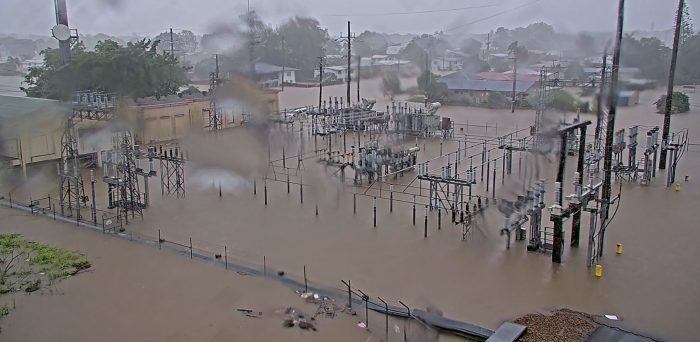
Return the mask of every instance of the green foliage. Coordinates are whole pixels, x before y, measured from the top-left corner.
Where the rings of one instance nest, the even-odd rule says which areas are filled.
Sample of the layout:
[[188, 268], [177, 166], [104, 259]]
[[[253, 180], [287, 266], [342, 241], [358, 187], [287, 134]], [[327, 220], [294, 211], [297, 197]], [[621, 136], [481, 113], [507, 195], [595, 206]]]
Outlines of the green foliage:
[[113, 41], [105, 41], [98, 43], [94, 51], [87, 51], [80, 43], [72, 48], [72, 64], [65, 68], [58, 49], [43, 50], [44, 66], [30, 68], [24, 80], [29, 86], [24, 90], [28, 96], [55, 99], [69, 99], [73, 91], [88, 89], [116, 93], [120, 95], [135, 98], [151, 96], [159, 97], [177, 93], [179, 87], [187, 82], [183, 68], [178, 65], [177, 59], [169, 54], [157, 54], [158, 42], [152, 42], [146, 39], [136, 42], [130, 42], [124, 47]]
[[463, 40], [460, 44], [460, 49], [462, 52], [467, 54], [471, 56], [477, 56], [480, 54], [481, 50], [482, 43], [472, 38], [468, 38]]
[[494, 109], [499, 108], [505, 108], [509, 106], [510, 105], [510, 101], [506, 96], [499, 92], [490, 92], [488, 96], [487, 103], [487, 107], [490, 108]]
[[577, 62], [571, 62], [568, 66], [566, 70], [564, 75], [566, 79], [579, 81], [583, 81], [585, 78], [585, 73], [583, 67]]
[[591, 107], [589, 102], [587, 101], [575, 101], [575, 108], [582, 113], [590, 113], [591, 111]]
[[9, 315], [10, 312], [10, 308], [6, 305], [1, 305], [0, 308], [0, 317], [3, 317]]
[[664, 45], [662, 41], [657, 38], [645, 38], [637, 39], [627, 34], [623, 39], [621, 49], [621, 65], [628, 67], [636, 67], [640, 69], [641, 77], [656, 80], [664, 80], [668, 75], [671, 49]]
[[417, 79], [419, 90], [425, 94], [429, 102], [441, 101], [447, 94], [447, 85], [443, 83], [438, 81], [438, 76], [434, 74], [429, 71], [425, 71]]
[[576, 101], [574, 97], [570, 94], [565, 91], [557, 89], [550, 92], [546, 100], [547, 107], [558, 110], [562, 112], [573, 112], [577, 109], [576, 105]]
[[[671, 110], [672, 114], [689, 112], [690, 108], [690, 103], [689, 98], [686, 94], [679, 92], [673, 92]], [[666, 99], [667, 97], [664, 93], [659, 100], [655, 102], [658, 111], [665, 114]]]
[[377, 54], [385, 54], [388, 46], [388, 42], [385, 36], [379, 33], [374, 32], [370, 31], [365, 31], [359, 35], [353, 43], [352, 50], [353, 48], [353, 53], [361, 56], [368, 57]]
[[424, 34], [411, 40], [401, 53], [401, 58], [411, 61], [422, 68], [426, 65], [428, 54], [431, 58], [444, 55], [447, 49], [451, 48], [450, 44], [444, 39], [431, 35]]
[[[50, 282], [59, 279], [72, 275], [91, 266], [87, 257], [79, 253], [24, 239], [20, 234], [0, 234], [0, 264], [2, 268], [0, 276], [2, 285], [6, 284], [7, 278], [15, 277], [15, 283], [19, 283], [28, 292], [36, 291], [42, 282], [40, 277], [45, 276]], [[0, 292], [9, 292], [15, 290], [14, 286], [2, 286]], [[25, 257], [29, 259], [28, 263], [24, 262]], [[16, 268], [14, 272], [9, 272], [12, 268]], [[17, 259], [18, 255], [23, 257]]]
[[393, 96], [401, 92], [401, 86], [399, 78], [396, 72], [387, 72], [382, 75], [382, 90], [385, 97], [387, 96], [393, 98]]
[[675, 84], [700, 84], [700, 65], [697, 60], [700, 60], [700, 35], [697, 34], [687, 38], [679, 50], [676, 73], [675, 74]]

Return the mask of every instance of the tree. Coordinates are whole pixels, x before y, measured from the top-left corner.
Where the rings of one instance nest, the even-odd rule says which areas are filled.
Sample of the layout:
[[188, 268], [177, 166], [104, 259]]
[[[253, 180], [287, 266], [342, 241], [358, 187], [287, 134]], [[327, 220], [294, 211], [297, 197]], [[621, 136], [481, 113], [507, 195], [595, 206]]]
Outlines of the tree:
[[700, 35], [693, 35], [686, 40], [679, 50], [675, 84], [700, 84], [700, 66], [697, 62], [700, 58]]
[[517, 58], [519, 64], [522, 65], [526, 64], [529, 58], [529, 54], [528, 50], [525, 46], [521, 45], [516, 41], [517, 42], [514, 42], [509, 45], [507, 50], [509, 54], [510, 54], [515, 58]]
[[481, 50], [481, 42], [478, 41], [472, 38], [468, 38], [463, 40], [460, 44], [460, 50], [464, 53], [470, 56], [477, 56], [480, 54]]
[[579, 56], [586, 57], [593, 55], [596, 51], [596, 45], [594, 37], [589, 34], [585, 33], [579, 33], [575, 39], [575, 45]]
[[562, 112], [574, 112], [577, 108], [575, 99], [572, 95], [565, 91], [560, 89], [557, 89], [550, 92], [546, 100], [546, 107], [558, 110]]
[[492, 109], [501, 108], [505, 108], [510, 105], [510, 100], [503, 94], [499, 92], [491, 92], [488, 94], [487, 103], [487, 107]]
[[382, 90], [385, 97], [389, 96], [392, 100], [395, 95], [401, 93], [401, 86], [399, 78], [396, 72], [386, 72], [382, 74]]
[[664, 45], [662, 41], [657, 38], [642, 38], [638, 40], [630, 35], [626, 35], [623, 39], [621, 47], [621, 65], [628, 67], [636, 67], [640, 69], [642, 77], [654, 80], [663, 80], [667, 78], [671, 49]]
[[365, 31], [354, 40], [353, 48], [353, 52], [361, 56], [368, 57], [377, 54], [385, 54], [388, 44], [387, 40], [383, 34], [378, 33], [370, 31]]
[[24, 80], [29, 86], [23, 89], [28, 96], [64, 100], [69, 99], [76, 90], [89, 90], [113, 92], [119, 95], [135, 98], [151, 96], [159, 97], [177, 93], [180, 86], [186, 84], [185, 70], [179, 66], [173, 55], [157, 53], [158, 43], [146, 39], [136, 42], [130, 42], [124, 47], [113, 41], [104, 41], [97, 44], [94, 51], [86, 51], [83, 45], [78, 44], [72, 48], [72, 64], [65, 68], [58, 49], [43, 50], [44, 65], [30, 68]]
[[411, 61], [415, 64], [423, 67], [426, 63], [427, 54], [429, 54], [431, 58], [444, 55], [447, 49], [451, 48], [450, 44], [445, 40], [434, 35], [425, 34], [411, 40], [407, 46], [403, 50], [401, 54], [403, 59]]
[[687, 2], [684, 2], [683, 6], [682, 15], [681, 33], [680, 37], [680, 41], [681, 45], [685, 45], [686, 41], [695, 34], [692, 22], [692, 18], [690, 15]]
[[564, 74], [565, 78], [570, 80], [583, 81], [585, 77], [585, 73], [583, 67], [576, 61], [570, 62]]
[[[690, 102], [688, 96], [680, 92], [673, 92], [672, 99], [672, 107], [671, 112], [672, 114], [679, 113], [684, 113], [690, 111]], [[660, 114], [665, 112], [666, 99], [666, 95], [664, 94], [654, 103]]]
[[417, 79], [419, 90], [425, 94], [428, 102], [441, 101], [447, 94], [447, 85], [444, 83], [438, 81], [438, 76], [434, 74], [429, 71], [424, 71]]

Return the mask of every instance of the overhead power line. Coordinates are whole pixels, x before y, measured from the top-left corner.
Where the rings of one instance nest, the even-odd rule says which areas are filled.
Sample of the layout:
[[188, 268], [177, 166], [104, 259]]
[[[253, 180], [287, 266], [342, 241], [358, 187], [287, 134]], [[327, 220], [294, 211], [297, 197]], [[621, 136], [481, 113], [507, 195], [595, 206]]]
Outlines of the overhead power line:
[[367, 17], [372, 16], [404, 15], [421, 14], [448, 12], [459, 11], [472, 9], [487, 8], [500, 6], [497, 4], [489, 4], [487, 5], [479, 5], [464, 7], [445, 9], [426, 10], [418, 11], [394, 12], [385, 12], [363, 13], [356, 13], [334, 14], [323, 14], [319, 16], [334, 17], [358, 17], [363, 16]]
[[515, 7], [504, 10], [491, 15], [462, 24], [457, 25], [446, 29], [442, 32], [447, 32], [477, 23], [499, 16], [519, 9], [525, 7], [532, 5], [541, 1], [542, 0], [535, 0], [520, 5]]

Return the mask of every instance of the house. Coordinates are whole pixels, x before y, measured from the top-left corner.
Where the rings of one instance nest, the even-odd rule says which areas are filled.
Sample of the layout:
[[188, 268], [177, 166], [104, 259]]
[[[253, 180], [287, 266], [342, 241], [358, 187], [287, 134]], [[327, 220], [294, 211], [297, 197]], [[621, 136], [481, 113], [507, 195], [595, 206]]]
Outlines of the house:
[[[496, 81], [511, 81], [512, 83], [513, 78], [513, 74], [511, 70], [511, 72], [502, 72], [504, 73], [496, 72], [482, 72], [475, 75], [474, 79], [478, 79]], [[539, 76], [536, 75], [522, 74], [519, 72], [517, 76], [517, 80], [528, 81], [539, 81]]]
[[283, 84], [292, 84], [296, 83], [296, 72], [299, 69], [288, 67], [278, 66], [266, 63], [255, 63], [255, 71], [258, 78], [258, 81], [263, 88], [274, 88], [279, 87]]
[[458, 51], [446, 50], [445, 54], [441, 57], [433, 58], [431, 62], [431, 66], [432, 70], [439, 71], [457, 71], [463, 69], [463, 62], [466, 56], [464, 53]]
[[371, 58], [371, 60], [372, 64], [376, 64], [380, 62], [386, 61], [390, 59], [388, 55], [373, 55]]
[[[490, 96], [495, 93], [508, 98], [512, 95], [513, 87], [513, 80], [496, 80], [474, 79], [467, 76], [460, 72], [457, 72], [440, 78], [440, 82], [444, 83], [447, 87], [448, 91], [448, 101], [455, 103], [465, 103], [479, 105], [488, 103]], [[526, 98], [535, 86], [536, 81], [524, 81], [517, 80], [515, 89], [518, 99]]]
[[[347, 66], [342, 65], [340, 66], [327, 66], [323, 68], [324, 74], [324, 79], [333, 78], [336, 80], [347, 80]], [[355, 78], [356, 71], [354, 67], [355, 66], [351, 66], [350, 70], [352, 78]], [[314, 69], [314, 78], [318, 78], [320, 73], [319, 69]]]
[[399, 58], [399, 56], [403, 47], [402, 45], [391, 45], [393, 46], [388, 46], [386, 50], [386, 55], [390, 57], [388, 58], [395, 59]]

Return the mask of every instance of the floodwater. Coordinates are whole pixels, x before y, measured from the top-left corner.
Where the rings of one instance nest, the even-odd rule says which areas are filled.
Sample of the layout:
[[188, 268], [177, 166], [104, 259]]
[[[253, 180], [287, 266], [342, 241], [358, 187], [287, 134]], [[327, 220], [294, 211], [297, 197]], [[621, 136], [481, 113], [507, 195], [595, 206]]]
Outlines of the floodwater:
[[[477, 219], [478, 225], [464, 242], [461, 227], [449, 223], [449, 215], [442, 215], [442, 228], [438, 231], [436, 210], [428, 214], [428, 238], [424, 238], [423, 203], [418, 206], [416, 224], [412, 225], [411, 195], [396, 194], [393, 212], [389, 212], [389, 183], [394, 183], [397, 193], [414, 179], [414, 172], [383, 184], [380, 196], [377, 182], [371, 189], [343, 186], [334, 170], [318, 166], [313, 157], [303, 159], [303, 179], [292, 171], [291, 182], [308, 184], [303, 191], [303, 205], [298, 184], [291, 184], [288, 193], [285, 174], [277, 174], [277, 180], [262, 181], [264, 171], [270, 179], [276, 175], [267, 170], [268, 152], [272, 159], [280, 159], [284, 145], [288, 167], [297, 167], [298, 127], [274, 131], [270, 152], [260, 136], [265, 132], [235, 129], [216, 136], [194, 136], [180, 142], [190, 153], [186, 199], [161, 197], [158, 178], [150, 179], [151, 207], [125, 229], [155, 239], [160, 231], [164, 239], [187, 245], [190, 237], [196, 248], [222, 254], [225, 245], [230, 260], [270, 270], [284, 270], [288, 276], [303, 280], [304, 267], [311, 283], [342, 290], [341, 278], [373, 297], [379, 296], [397, 306], [399, 300], [415, 308], [437, 307], [445, 316], [494, 329], [502, 322], [532, 312], [564, 307], [597, 315], [612, 314], [620, 317], [625, 328], [660, 339], [674, 341], [695, 340], [694, 329], [700, 321], [700, 267], [696, 242], [700, 238], [693, 212], [700, 200], [698, 147], [692, 145], [679, 167], [682, 191], [665, 188], [665, 172], [660, 172], [652, 186], [643, 187], [636, 183], [623, 184], [619, 209], [607, 231], [602, 278], [596, 278], [586, 264], [586, 239], [582, 237], [579, 249], [566, 246], [562, 264], [551, 264], [551, 255], [526, 252], [526, 242], [514, 241], [510, 249], [505, 249], [505, 237], [498, 234], [504, 218], [493, 206]], [[502, 111], [465, 107], [443, 107], [438, 114], [450, 117], [473, 135], [501, 135], [533, 124], [534, 111]], [[515, 154], [514, 171], [501, 185], [501, 165], [498, 161], [496, 198], [513, 198], [525, 184], [541, 178], [553, 184], [555, 163], [523, 156], [522, 169], [518, 175], [519, 155]], [[639, 106], [619, 109], [616, 127], [661, 125], [663, 116], [656, 114], [652, 105], [659, 92], [643, 92]], [[280, 96], [282, 109], [318, 103], [317, 89], [288, 88]], [[700, 111], [695, 106], [692, 112], [673, 116], [673, 131], [689, 127], [691, 140], [700, 129]], [[420, 162], [440, 155], [440, 138], [418, 140]], [[376, 94], [380, 110], [388, 104], [382, 97], [380, 82], [363, 80], [363, 93]], [[324, 88], [324, 97], [345, 95], [345, 85]], [[377, 227], [372, 226], [372, 196], [378, 196]], [[304, 153], [314, 149], [314, 140], [304, 131]], [[442, 142], [443, 153], [457, 150], [457, 142]], [[566, 182], [570, 183], [576, 159], [569, 158]], [[588, 236], [588, 213], [583, 215], [581, 237]], [[31, 186], [35, 194], [39, 183], [50, 184], [50, 175], [43, 176]], [[615, 255], [616, 243], [624, 244], [624, 254]], [[353, 192], [357, 192], [357, 214], [353, 214]], [[474, 194], [487, 195], [483, 186], [474, 189]], [[565, 238], [568, 243], [571, 224], [566, 222]], [[334, 149], [342, 145], [342, 139], [333, 138]], [[355, 136], [347, 135], [347, 145], [355, 144]], [[417, 142], [407, 138], [403, 143], [409, 147]], [[544, 213], [543, 226], [552, 226]], [[266, 186], [269, 205], [263, 205]], [[550, 185], [547, 204], [553, 203]], [[318, 148], [328, 143], [318, 137]], [[491, 125], [490, 131], [473, 125]], [[682, 181], [683, 175], [690, 176], [688, 183]], [[490, 158], [500, 157], [499, 149]], [[477, 147], [469, 155], [481, 152]], [[202, 275], [201, 283], [211, 275]], [[257, 192], [253, 195], [253, 178]]]

